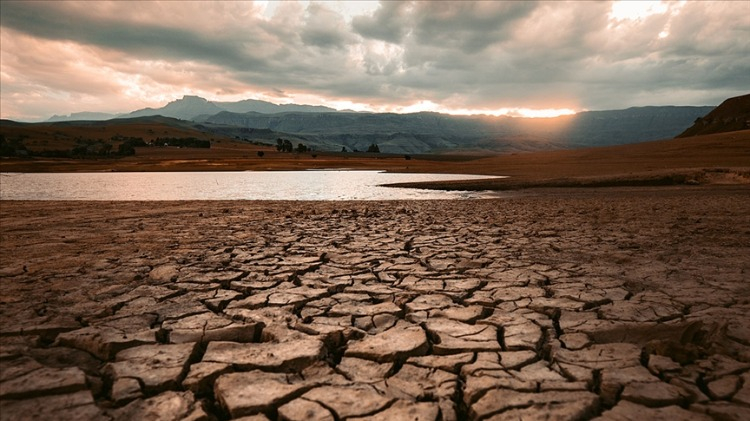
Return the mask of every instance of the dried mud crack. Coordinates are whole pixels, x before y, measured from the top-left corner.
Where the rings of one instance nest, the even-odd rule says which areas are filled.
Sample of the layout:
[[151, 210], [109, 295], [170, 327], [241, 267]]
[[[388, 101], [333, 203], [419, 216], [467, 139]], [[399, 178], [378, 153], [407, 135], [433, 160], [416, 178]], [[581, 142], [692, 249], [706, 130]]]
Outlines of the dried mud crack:
[[750, 419], [750, 189], [736, 187], [560, 190], [480, 201], [355, 202], [1, 202], [0, 419], [350, 420], [661, 419]]

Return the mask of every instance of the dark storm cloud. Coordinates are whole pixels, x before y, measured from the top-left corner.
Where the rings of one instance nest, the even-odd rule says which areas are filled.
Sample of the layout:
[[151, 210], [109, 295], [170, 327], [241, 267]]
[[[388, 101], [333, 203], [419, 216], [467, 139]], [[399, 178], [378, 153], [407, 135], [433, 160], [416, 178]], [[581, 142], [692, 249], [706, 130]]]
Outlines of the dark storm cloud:
[[722, 98], [747, 93], [750, 81], [750, 2], [695, 2], [652, 4], [631, 1], [620, 5], [644, 10], [617, 15], [611, 2], [455, 2], [309, 3], [279, 2], [267, 6], [238, 2], [1, 2], [3, 114], [33, 115], [35, 103], [22, 94], [32, 90], [39, 105], [48, 97], [66, 98], [67, 103], [101, 94], [128, 104], [172, 98], [187, 92], [209, 95], [260, 94], [295, 100], [301, 96], [324, 103], [338, 101], [394, 110], [427, 100], [447, 109], [549, 108], [608, 109], [640, 105], [718, 103]]

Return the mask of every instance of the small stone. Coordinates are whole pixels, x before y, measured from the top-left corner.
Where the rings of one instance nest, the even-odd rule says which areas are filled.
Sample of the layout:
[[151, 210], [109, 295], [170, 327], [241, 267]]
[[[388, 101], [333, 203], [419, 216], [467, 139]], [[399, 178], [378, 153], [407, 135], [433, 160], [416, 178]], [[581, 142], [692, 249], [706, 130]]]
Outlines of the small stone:
[[164, 264], [153, 268], [149, 273], [149, 278], [155, 281], [160, 282], [172, 282], [177, 280], [179, 273], [180, 268], [178, 265], [169, 263], [171, 264]]

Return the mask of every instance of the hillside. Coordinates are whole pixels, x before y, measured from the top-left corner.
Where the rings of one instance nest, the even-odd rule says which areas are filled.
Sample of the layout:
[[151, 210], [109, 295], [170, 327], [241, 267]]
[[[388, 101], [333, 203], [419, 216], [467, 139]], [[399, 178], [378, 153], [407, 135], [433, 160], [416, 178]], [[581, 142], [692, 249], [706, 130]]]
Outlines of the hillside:
[[705, 116], [696, 120], [692, 126], [677, 136], [678, 138], [717, 133], [729, 132], [733, 131], [750, 129], [750, 94], [729, 98]]
[[496, 153], [521, 152], [633, 143], [674, 137], [697, 118], [710, 111], [714, 107], [637, 107], [623, 110], [583, 112], [576, 115], [553, 118], [525, 118], [474, 116], [458, 116], [427, 112], [408, 114], [383, 113], [379, 114], [357, 113], [288, 113], [272, 114], [223, 112], [210, 116], [199, 117], [196, 122], [270, 130], [293, 134], [321, 150], [366, 150], [371, 143], [378, 144], [381, 151], [392, 153], [448, 153], [457, 152]]

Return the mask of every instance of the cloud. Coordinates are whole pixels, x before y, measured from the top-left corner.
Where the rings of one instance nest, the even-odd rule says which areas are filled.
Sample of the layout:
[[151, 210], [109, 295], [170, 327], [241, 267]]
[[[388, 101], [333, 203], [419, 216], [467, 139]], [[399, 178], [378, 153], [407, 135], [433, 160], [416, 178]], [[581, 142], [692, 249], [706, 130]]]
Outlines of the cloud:
[[727, 97], [746, 93], [750, 82], [750, 2], [674, 2], [655, 4], [629, 15], [607, 2], [383, 2], [379, 5], [323, 2], [279, 2], [270, 7], [246, 2], [3, 2], [0, 18], [3, 117], [46, 118], [52, 113], [82, 111], [87, 107], [123, 111], [145, 106], [157, 106], [188, 93], [220, 100], [252, 98], [348, 105], [376, 110], [402, 110], [425, 103], [440, 109], [498, 110], [504, 108], [543, 108], [608, 109], [642, 105], [677, 104], [716, 104]]

